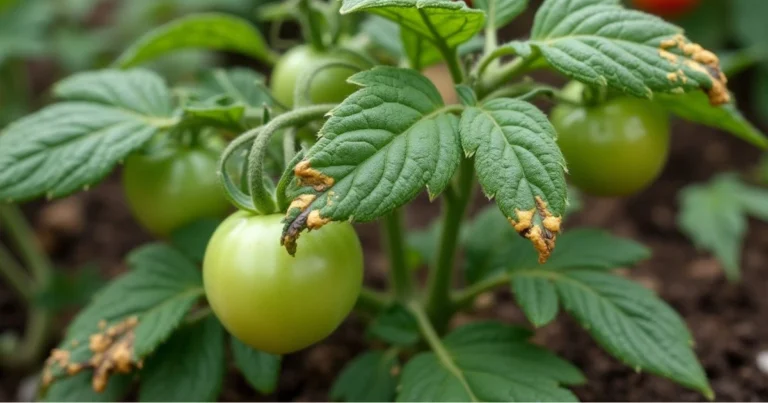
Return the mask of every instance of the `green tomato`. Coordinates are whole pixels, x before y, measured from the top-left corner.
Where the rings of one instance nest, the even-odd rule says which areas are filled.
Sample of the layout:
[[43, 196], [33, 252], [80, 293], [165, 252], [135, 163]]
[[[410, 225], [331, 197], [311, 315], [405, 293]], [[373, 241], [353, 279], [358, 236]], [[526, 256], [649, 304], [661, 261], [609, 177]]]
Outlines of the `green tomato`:
[[572, 183], [585, 192], [599, 196], [624, 196], [638, 192], [655, 180], [665, 165], [668, 156], [670, 127], [668, 117], [663, 109], [649, 101], [635, 98], [617, 98], [595, 106], [574, 106], [562, 103], [552, 110], [551, 120], [558, 134], [558, 144], [564, 154]]
[[[275, 98], [281, 103], [292, 108], [294, 101], [294, 93], [298, 80], [302, 79], [302, 74], [310, 69], [314, 65], [335, 61], [360, 66], [360, 61], [348, 53], [327, 53], [319, 52], [306, 45], [293, 47], [280, 59], [274, 68], [271, 78], [271, 89]], [[345, 81], [357, 71], [340, 66], [323, 69], [313, 78], [309, 91], [310, 98], [313, 104], [332, 103], [339, 103], [359, 88]]]
[[231, 208], [231, 204], [226, 200], [217, 178], [217, 162], [223, 146], [221, 142], [211, 143], [203, 147], [166, 147], [146, 153], [136, 153], [129, 156], [126, 160], [123, 172], [123, 187], [128, 204], [135, 218], [148, 230], [156, 236], [165, 237], [175, 230], [203, 218], [222, 218]]
[[360, 242], [350, 223], [330, 223], [321, 228], [302, 235], [295, 257], [290, 256], [280, 244], [284, 216], [278, 214], [262, 216], [241, 211], [232, 215], [221, 224], [212, 237], [207, 247], [203, 264], [204, 287], [208, 301], [213, 311], [227, 330], [243, 342], [258, 350], [276, 354], [285, 354], [299, 350], [319, 341], [334, 331], [353, 308], [361, 289], [363, 276], [363, 256]]

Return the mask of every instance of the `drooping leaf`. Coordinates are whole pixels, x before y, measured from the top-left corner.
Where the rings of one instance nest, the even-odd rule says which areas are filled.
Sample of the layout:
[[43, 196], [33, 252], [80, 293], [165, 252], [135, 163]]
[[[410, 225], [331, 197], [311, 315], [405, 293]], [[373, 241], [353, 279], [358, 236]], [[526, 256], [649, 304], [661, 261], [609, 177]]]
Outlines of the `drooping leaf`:
[[567, 194], [565, 179], [565, 160], [556, 142], [556, 133], [546, 116], [532, 104], [516, 99], [498, 98], [477, 107], [468, 107], [461, 116], [460, 135], [464, 152], [469, 156], [474, 156], [477, 175], [485, 193], [490, 198], [495, 198], [497, 204], [506, 217], [512, 222], [515, 229], [533, 242], [539, 252], [540, 260], [545, 261], [554, 247], [554, 237], [559, 231], [559, 223], [565, 211]]
[[713, 394], [703, 370], [692, 350], [693, 340], [683, 321], [677, 313], [649, 290], [629, 280], [600, 271], [578, 270], [561, 271], [541, 270], [513, 272], [513, 281], [520, 276], [542, 276], [553, 281], [565, 309], [577, 319], [592, 335], [603, 348], [626, 364], [635, 368], [668, 378], [702, 393], [705, 397], [712, 398]]
[[689, 93], [682, 95], [659, 94], [654, 97], [654, 101], [661, 105], [666, 109], [676, 115], [689, 121], [724, 130], [752, 144], [762, 148], [768, 148], [768, 140], [762, 132], [745, 119], [733, 103], [729, 103], [716, 107], [711, 105], [705, 94], [701, 93]]
[[582, 383], [584, 379], [579, 370], [556, 356], [527, 342], [528, 332], [519, 328], [506, 326], [500, 323], [485, 322], [463, 326], [446, 337], [438, 350], [419, 354], [407, 363], [402, 372], [398, 401], [577, 401], [576, 397], [569, 391], [561, 386]]
[[216, 13], [201, 13], [180, 18], [155, 29], [146, 34], [124, 52], [114, 64], [121, 68], [129, 68], [178, 50], [193, 48], [237, 52], [264, 61], [273, 61], [275, 56], [268, 47], [264, 39], [251, 23], [244, 19], [232, 15]]
[[741, 206], [735, 199], [735, 194], [739, 189], [735, 182], [729, 177], [722, 177], [717, 179], [710, 186], [694, 185], [686, 188], [679, 194], [680, 210], [677, 221], [680, 228], [698, 247], [712, 252], [723, 266], [729, 278], [736, 279], [740, 276], [740, 252], [747, 226], [746, 218]]
[[196, 323], [182, 328], [177, 332], [152, 355], [147, 360], [141, 374], [141, 382], [139, 390], [139, 400], [144, 402], [171, 401], [216, 401], [220, 392], [225, 372], [225, 331], [214, 316], [210, 316]]
[[387, 352], [374, 350], [363, 353], [348, 363], [334, 383], [329, 396], [335, 401], [360, 402], [381, 402], [392, 401], [395, 395], [398, 378], [396, 374], [398, 363], [396, 351], [392, 350]]
[[546, 0], [537, 12], [530, 41], [510, 44], [510, 48], [520, 55], [527, 58], [536, 57], [540, 54], [552, 67], [569, 77], [596, 86], [607, 86], [638, 97], [651, 98], [654, 93], [680, 93], [703, 88], [708, 94], [711, 103], [717, 105], [728, 101], [729, 97], [716, 55], [687, 40], [681, 29], [657, 17], [637, 11], [624, 9], [617, 0]]
[[348, 80], [363, 87], [330, 112], [328, 120], [320, 131], [320, 138], [294, 170], [298, 181], [298, 189], [294, 189], [295, 200], [287, 215], [284, 242], [290, 251], [301, 231], [306, 228], [317, 228], [329, 221], [339, 221], [353, 218], [358, 221], [369, 221], [384, 215], [414, 198], [425, 185], [432, 198], [440, 193], [449, 182], [460, 161], [457, 117], [443, 111], [444, 104], [436, 88], [429, 80], [413, 70], [385, 67], [378, 67], [356, 74]]
[[256, 350], [251, 347], [246, 345], [233, 336], [231, 339], [231, 348], [235, 363], [249, 384], [255, 389], [263, 394], [268, 394], [273, 392], [276, 387], [280, 373], [281, 357]]
[[42, 195], [61, 197], [96, 183], [108, 174], [114, 166], [160, 131], [174, 126], [178, 122], [172, 116], [171, 95], [162, 79], [154, 73], [142, 70], [122, 72], [108, 70], [75, 75], [59, 83], [54, 90], [57, 96], [69, 100], [43, 109], [7, 127], [0, 135], [0, 200], [26, 200]]
[[93, 383], [96, 389], [104, 388], [114, 367], [110, 362], [119, 362], [127, 368], [131, 368], [163, 342], [174, 332], [195, 302], [204, 294], [200, 272], [194, 264], [181, 254], [165, 245], [156, 244], [141, 248], [128, 256], [128, 263], [132, 270], [113, 281], [96, 294], [92, 302], [71, 322], [64, 340], [52, 354], [44, 373], [44, 383], [49, 384], [59, 378], [68, 376], [70, 364], [78, 366], [80, 370], [95, 368]]
[[494, 25], [496, 28], [500, 28], [506, 25], [513, 20], [523, 12], [524, 12], [528, 5], [528, 0], [475, 0], [474, 4], [477, 8], [486, 12], [487, 19], [494, 21]]

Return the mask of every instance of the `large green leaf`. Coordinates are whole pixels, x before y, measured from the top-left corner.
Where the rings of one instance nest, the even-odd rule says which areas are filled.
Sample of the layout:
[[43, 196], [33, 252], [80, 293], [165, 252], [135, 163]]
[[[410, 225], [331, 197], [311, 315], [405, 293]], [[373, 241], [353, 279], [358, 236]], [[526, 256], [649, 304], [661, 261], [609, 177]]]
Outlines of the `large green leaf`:
[[708, 126], [724, 130], [742, 139], [762, 148], [768, 148], [768, 140], [761, 131], [745, 119], [733, 103], [729, 103], [719, 106], [712, 106], [704, 93], [689, 93], [682, 95], [660, 94], [654, 97], [654, 101], [681, 118]]
[[172, 115], [171, 94], [162, 79], [150, 71], [138, 70], [123, 72], [107, 70], [78, 74], [59, 83], [55, 89], [56, 95], [69, 101], [50, 106], [7, 127], [0, 135], [0, 200], [27, 200], [38, 196], [59, 197], [90, 186], [104, 178], [118, 162], [122, 161], [129, 153], [141, 147], [159, 131], [173, 126], [178, 122]]
[[[691, 348], [693, 340], [682, 319], [666, 304], [649, 290], [629, 280], [599, 270], [553, 270], [543, 269], [511, 271], [513, 283], [521, 279], [537, 278], [551, 283], [564, 307], [608, 352], [634, 368], [669, 378], [683, 385], [699, 391], [711, 399], [712, 393], [705, 374]], [[552, 303], [550, 296], [546, 304]]]
[[251, 347], [246, 345], [233, 336], [231, 339], [231, 349], [235, 363], [249, 384], [255, 389], [263, 394], [268, 394], [273, 392], [276, 387], [280, 373], [281, 357], [256, 350]]
[[244, 19], [231, 15], [215, 13], [205, 13], [187, 16], [171, 22], [147, 33], [121, 55], [114, 64], [121, 68], [129, 68], [178, 50], [193, 48], [237, 52], [260, 60], [271, 61], [275, 59], [275, 55], [271, 52], [262, 36], [251, 23]]
[[151, 356], [147, 360], [141, 374], [141, 383], [139, 391], [139, 400], [146, 402], [168, 402], [172, 401], [187, 402], [217, 401], [221, 388], [225, 372], [225, 332], [215, 316], [211, 315], [197, 323], [183, 328], [178, 331]]
[[202, 277], [198, 268], [180, 253], [165, 245], [155, 244], [140, 249], [128, 256], [128, 263], [132, 270], [113, 281], [96, 294], [92, 302], [71, 322], [64, 340], [58, 348], [70, 355], [64, 364], [53, 359], [46, 369], [49, 378], [47, 382], [69, 375], [66, 364], [80, 365], [84, 368], [107, 366], [104, 362], [94, 362], [94, 357], [100, 353], [90, 344], [93, 337], [103, 338], [105, 344], [113, 346], [125, 342], [125, 346], [130, 354], [129, 360], [132, 366], [153, 351], [174, 332], [195, 302], [203, 295]]
[[715, 56], [690, 43], [682, 35], [681, 29], [657, 17], [637, 11], [624, 9], [617, 0], [546, 0], [536, 14], [530, 41], [523, 43], [513, 43], [509, 45], [517, 53], [526, 58], [540, 54], [554, 68], [571, 78], [597, 86], [608, 86], [635, 96], [650, 98], [655, 93], [679, 93], [701, 88], [707, 90], [713, 103], [722, 103], [728, 97]]
[[577, 401], [576, 397], [561, 385], [581, 384], [584, 380], [579, 370], [551, 353], [527, 342], [530, 333], [524, 330], [494, 322], [483, 322], [464, 326], [449, 334], [434, 351], [419, 354], [407, 363], [402, 373], [398, 401], [497, 401], [501, 402], [524, 401]]
[[[546, 116], [532, 104], [521, 100], [500, 98], [475, 107], [468, 107], [461, 116], [460, 135], [463, 148], [467, 156], [474, 156], [477, 175], [485, 193], [490, 198], [495, 198], [500, 209], [509, 220], [521, 223], [525, 220], [521, 213], [525, 212], [533, 215], [532, 222], [520, 232], [535, 234], [531, 227], [539, 227], [539, 234], [558, 233], [542, 224], [547, 217], [562, 217], [566, 207], [567, 190], [565, 180], [565, 160], [556, 142], [556, 133]], [[545, 251], [538, 248], [541, 256], [549, 255], [551, 248], [548, 244]], [[537, 243], [537, 239], [532, 235], [531, 240]]]
[[360, 402], [381, 402], [392, 401], [395, 396], [398, 377], [396, 373], [398, 362], [396, 351], [370, 351], [362, 354], [351, 361], [347, 365], [337, 378], [330, 392], [330, 397], [335, 401]]
[[294, 170], [299, 182], [292, 191], [300, 208], [289, 208], [286, 224], [286, 245], [290, 247], [302, 229], [322, 226], [327, 221], [355, 220], [366, 221], [378, 218], [411, 200], [426, 186], [432, 198], [440, 193], [449, 182], [460, 161], [460, 148], [458, 136], [458, 117], [448, 113], [436, 88], [429, 80], [413, 70], [385, 67], [379, 67], [353, 75], [349, 80], [363, 87], [330, 112], [328, 120], [320, 131], [320, 138]]
[[394, 21], [401, 26], [401, 36], [405, 50], [411, 62], [412, 67], [419, 69], [436, 61], [439, 55], [438, 48], [443, 47], [454, 50], [461, 44], [471, 39], [482, 29], [485, 20], [483, 11], [468, 8], [464, 3], [447, 0], [342, 0], [341, 14], [365, 11], [370, 12]]

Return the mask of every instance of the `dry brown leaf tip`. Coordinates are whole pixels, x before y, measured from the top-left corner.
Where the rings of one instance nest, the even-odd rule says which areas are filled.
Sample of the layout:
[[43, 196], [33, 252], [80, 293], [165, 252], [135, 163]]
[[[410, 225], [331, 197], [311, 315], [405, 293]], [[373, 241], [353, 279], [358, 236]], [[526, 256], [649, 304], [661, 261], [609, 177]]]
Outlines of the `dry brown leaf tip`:
[[99, 321], [99, 331], [89, 336], [88, 348], [93, 355], [85, 362], [71, 362], [71, 352], [60, 349], [54, 349], [46, 362], [46, 366], [43, 372], [43, 386], [49, 386], [54, 380], [52, 369], [55, 365], [65, 370], [67, 375], [72, 376], [87, 368], [93, 368], [92, 386], [95, 391], [101, 392], [105, 389], [111, 374], [116, 372], [129, 373], [135, 368], [139, 367], [140, 363], [134, 361], [133, 350], [135, 339], [135, 329], [139, 322], [137, 316], [132, 316], [108, 328], [105, 321]]
[[[561, 217], [556, 217], [549, 212], [547, 205], [538, 195], [535, 199], [536, 207], [530, 210], [516, 210], [517, 220], [509, 219], [516, 232], [530, 241], [538, 253], [539, 257], [539, 263], [542, 264], [546, 262], [554, 249], [557, 235], [561, 230]], [[534, 217], [537, 213], [541, 219], [541, 225], [534, 225]]]
[[294, 173], [302, 185], [307, 186], [311, 186], [316, 192], [322, 192], [333, 186], [334, 182], [334, 179], [322, 173], [316, 169], [312, 168], [308, 160], [303, 160], [294, 167]]
[[[718, 57], [712, 52], [704, 48], [699, 44], [691, 42], [680, 34], [660, 42], [659, 55], [671, 63], [678, 64], [678, 57], [667, 50], [672, 49], [677, 49], [689, 59], [683, 61], [684, 65], [694, 70], [707, 74], [711, 79], [711, 87], [705, 90], [712, 105], [717, 106], [730, 102], [730, 94], [727, 88], [727, 78], [720, 68], [720, 62]], [[676, 72], [667, 74], [667, 78], [672, 82], [676, 82], [681, 81], [685, 83], [687, 78], [680, 69]]]

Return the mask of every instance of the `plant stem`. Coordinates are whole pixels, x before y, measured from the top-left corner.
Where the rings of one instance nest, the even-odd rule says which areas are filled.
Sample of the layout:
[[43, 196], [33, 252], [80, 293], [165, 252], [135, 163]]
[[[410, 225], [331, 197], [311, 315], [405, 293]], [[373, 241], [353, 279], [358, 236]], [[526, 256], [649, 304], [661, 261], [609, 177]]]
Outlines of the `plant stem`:
[[430, 270], [428, 281], [428, 292], [426, 308], [438, 329], [442, 329], [450, 318], [450, 291], [453, 280], [454, 258], [456, 254], [460, 229], [466, 209], [472, 196], [472, 190], [474, 182], [474, 167], [472, 159], [463, 158], [461, 163], [457, 186], [454, 199], [445, 199], [444, 209], [442, 218], [443, 226], [437, 263]]
[[[30, 285], [30, 300], [26, 301], [29, 312], [23, 342], [14, 350], [13, 354], [1, 357], [2, 365], [25, 366], [34, 364], [43, 350], [47, 339], [50, 320], [47, 310], [35, 307], [31, 301], [31, 295], [48, 284], [52, 271], [52, 265], [46, 256], [37, 244], [35, 235], [19, 208], [14, 205], [0, 205], [0, 221], [4, 226], [11, 241], [32, 273], [33, 280]], [[3, 258], [4, 263], [9, 261]]]
[[299, 0], [299, 6], [300, 20], [304, 37], [306, 42], [310, 43], [313, 49], [320, 52], [325, 51], [326, 47], [323, 41], [323, 34], [314, 16], [314, 10], [312, 10], [311, 0]]
[[[497, 69], [492, 69], [478, 84], [476, 90], [478, 99], [482, 99], [493, 90], [502, 86], [516, 77], [527, 72], [531, 65], [538, 57], [538, 53], [535, 52], [527, 57], [519, 57]], [[489, 62], [494, 59], [489, 59], [488, 64]]]
[[36, 283], [40, 286], [44, 286], [49, 280], [52, 270], [52, 265], [37, 244], [37, 239], [32, 229], [17, 206], [13, 205], [0, 205], [0, 222], [4, 223], [7, 230], [7, 234], [19, 253], [22, 259], [30, 269]]
[[389, 299], [386, 295], [368, 288], [363, 288], [360, 293], [357, 300], [355, 309], [372, 315], [376, 315], [387, 307], [390, 303]]
[[[452, 77], [454, 84], [460, 84], [464, 78], [464, 74], [460, 65], [456, 48], [452, 49], [447, 46], [444, 41], [439, 41], [439, 40], [434, 43], [440, 52], [446, 62]], [[425, 24], [434, 38], [440, 38], [441, 36], [437, 31], [426, 13], [423, 9], [419, 8], [418, 11]]]
[[27, 302], [31, 302], [33, 297], [32, 280], [29, 276], [6, 247], [0, 244], [0, 273], [3, 277], [18, 294], [22, 298]]
[[510, 281], [510, 277], [508, 273], [505, 272], [481, 281], [455, 293], [452, 297], [452, 304], [454, 309], [460, 309], [472, 303], [477, 296], [504, 284], [508, 283]]
[[401, 300], [406, 300], [411, 296], [412, 290], [412, 283], [411, 274], [407, 265], [405, 251], [403, 228], [403, 217], [402, 210], [396, 209], [385, 217], [383, 221], [386, 243], [390, 260], [390, 278], [396, 297]]

